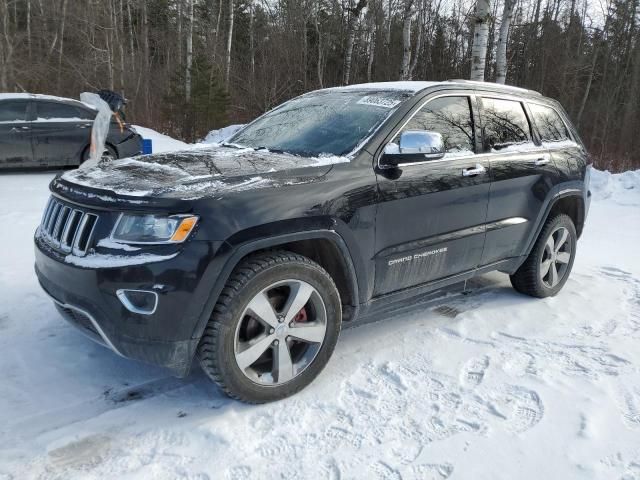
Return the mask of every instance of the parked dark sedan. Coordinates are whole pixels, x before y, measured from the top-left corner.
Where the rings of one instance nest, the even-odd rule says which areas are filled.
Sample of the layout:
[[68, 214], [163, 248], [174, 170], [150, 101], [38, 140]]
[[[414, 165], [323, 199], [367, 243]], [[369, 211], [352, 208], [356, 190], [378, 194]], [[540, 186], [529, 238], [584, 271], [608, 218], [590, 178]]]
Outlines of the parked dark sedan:
[[[62, 166], [77, 166], [88, 157], [92, 124], [97, 112], [92, 106], [76, 100], [51, 96], [31, 94], [15, 94], [0, 94], [0, 169], [9, 168]], [[139, 154], [142, 150], [142, 138], [128, 125], [119, 125], [114, 118], [111, 124], [104, 155], [114, 158], [123, 158]]]

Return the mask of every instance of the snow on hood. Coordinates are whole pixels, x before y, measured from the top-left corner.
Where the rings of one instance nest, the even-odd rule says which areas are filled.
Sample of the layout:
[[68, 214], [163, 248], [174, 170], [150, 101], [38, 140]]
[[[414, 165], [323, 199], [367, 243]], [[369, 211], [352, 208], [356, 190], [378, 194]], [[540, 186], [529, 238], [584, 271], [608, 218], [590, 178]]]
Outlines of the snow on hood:
[[[327, 172], [326, 166], [350, 161], [347, 157], [325, 156], [310, 158], [246, 148], [211, 146], [212, 147], [148, 155], [118, 160], [86, 169], [73, 170], [64, 174], [61, 178], [64, 182], [127, 196], [161, 196], [175, 198], [192, 199], [238, 191], [310, 181], [314, 178]], [[293, 174], [283, 180], [281, 175], [276, 179], [275, 173], [299, 169], [306, 167], [318, 167], [317, 172], [305, 173], [307, 180]]]

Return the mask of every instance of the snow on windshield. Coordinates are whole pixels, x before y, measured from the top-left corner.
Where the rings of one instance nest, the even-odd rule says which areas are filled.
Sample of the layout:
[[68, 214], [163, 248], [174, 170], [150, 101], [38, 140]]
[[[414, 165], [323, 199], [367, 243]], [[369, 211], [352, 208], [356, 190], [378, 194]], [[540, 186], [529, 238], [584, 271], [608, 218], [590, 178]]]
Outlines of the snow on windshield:
[[400, 103], [410, 97], [413, 93], [399, 90], [383, 91], [355, 91], [336, 89], [331, 89], [301, 96], [290, 101], [264, 115], [239, 132], [229, 140], [233, 144], [307, 156], [318, 156], [324, 154], [339, 156], [349, 155], [365, 140], [370, 137], [383, 122], [396, 110]]

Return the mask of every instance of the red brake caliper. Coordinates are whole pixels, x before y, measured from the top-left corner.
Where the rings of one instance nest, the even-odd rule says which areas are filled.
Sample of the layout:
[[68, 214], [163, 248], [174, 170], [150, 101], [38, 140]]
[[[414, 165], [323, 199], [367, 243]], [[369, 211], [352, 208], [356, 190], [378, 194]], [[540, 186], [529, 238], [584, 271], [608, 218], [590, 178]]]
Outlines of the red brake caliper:
[[300, 322], [306, 322], [308, 319], [306, 309], [304, 306], [296, 315], [293, 320], [293, 321], [297, 323]]

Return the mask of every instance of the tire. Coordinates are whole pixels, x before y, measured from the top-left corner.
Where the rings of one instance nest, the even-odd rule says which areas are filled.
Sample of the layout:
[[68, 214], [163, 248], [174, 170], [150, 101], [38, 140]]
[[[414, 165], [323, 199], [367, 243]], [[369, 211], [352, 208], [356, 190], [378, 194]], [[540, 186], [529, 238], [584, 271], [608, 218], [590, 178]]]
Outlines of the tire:
[[[105, 145], [105, 149], [103, 154], [102, 159], [107, 161], [111, 161], [115, 160], [119, 158], [114, 148], [108, 145]], [[90, 147], [86, 147], [82, 154], [82, 156], [80, 164], [84, 163], [89, 157]]]
[[[228, 396], [247, 403], [257, 404], [278, 400], [295, 394], [314, 380], [326, 365], [334, 350], [341, 328], [341, 304], [338, 291], [330, 275], [320, 266], [306, 257], [287, 251], [274, 251], [248, 256], [232, 273], [220, 296], [200, 341], [197, 353], [202, 369]], [[301, 306], [308, 293], [308, 300]]]
[[[542, 298], [556, 295], [562, 289], [570, 274], [575, 258], [577, 243], [577, 236], [575, 227], [571, 218], [565, 214], [560, 214], [552, 218], [548, 219], [539, 235], [533, 248], [526, 260], [510, 278], [512, 286], [519, 292], [533, 297]], [[556, 276], [552, 275], [555, 270]]]

